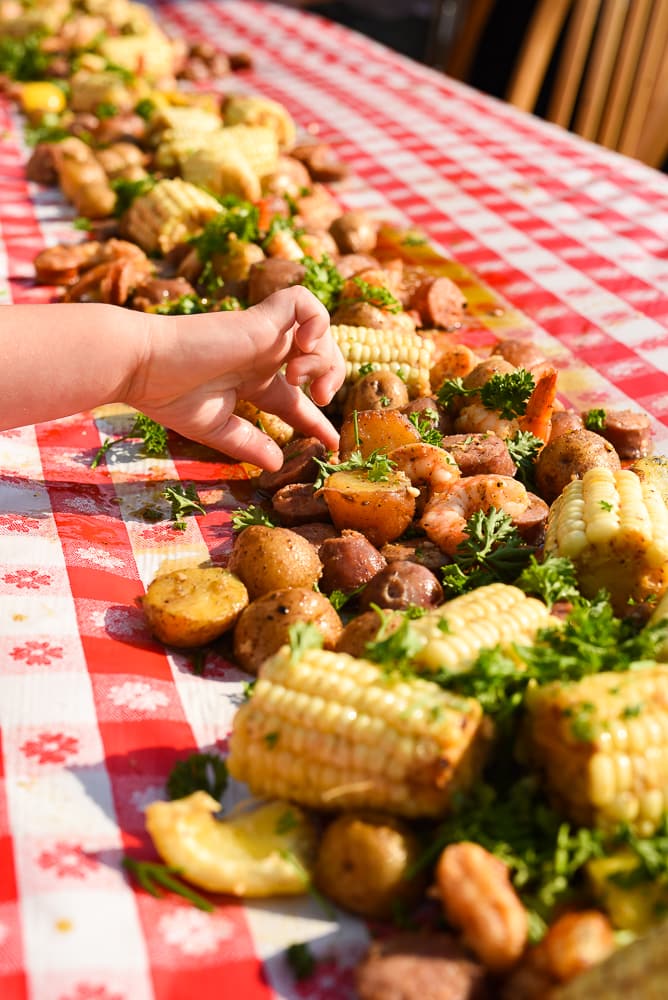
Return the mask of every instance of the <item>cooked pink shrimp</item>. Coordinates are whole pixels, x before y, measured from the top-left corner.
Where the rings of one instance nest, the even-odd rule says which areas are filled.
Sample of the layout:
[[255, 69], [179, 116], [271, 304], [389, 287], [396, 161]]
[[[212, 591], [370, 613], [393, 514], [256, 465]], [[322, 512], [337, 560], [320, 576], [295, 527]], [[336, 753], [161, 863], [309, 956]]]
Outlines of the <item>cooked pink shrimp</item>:
[[495, 410], [490, 410], [478, 401], [474, 401], [463, 407], [455, 421], [455, 430], [462, 433], [472, 433], [493, 432], [505, 439], [512, 436], [519, 431], [528, 431], [545, 442], [549, 439], [552, 415], [555, 405], [557, 374], [551, 367], [540, 375], [528, 401], [525, 413], [518, 418], [505, 419]]
[[396, 464], [397, 468], [405, 473], [412, 483], [420, 492], [416, 508], [418, 515], [432, 496], [448, 490], [460, 477], [460, 470], [448, 452], [442, 448], [422, 442], [398, 446], [389, 452], [388, 457]]
[[446, 493], [438, 493], [429, 500], [419, 523], [429, 539], [445, 553], [452, 556], [461, 542], [467, 537], [466, 525], [469, 518], [478, 511], [486, 513], [493, 507], [506, 513], [513, 519], [520, 518], [529, 505], [530, 496], [521, 482], [508, 476], [481, 474], [459, 479]]

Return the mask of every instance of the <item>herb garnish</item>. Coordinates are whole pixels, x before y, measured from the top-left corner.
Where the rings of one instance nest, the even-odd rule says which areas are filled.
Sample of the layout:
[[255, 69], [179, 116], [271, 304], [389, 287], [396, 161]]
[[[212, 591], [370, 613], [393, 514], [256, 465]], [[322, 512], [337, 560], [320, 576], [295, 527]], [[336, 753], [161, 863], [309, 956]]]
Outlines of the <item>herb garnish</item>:
[[296, 980], [301, 981], [310, 978], [315, 970], [316, 961], [307, 943], [296, 943], [289, 946], [285, 951], [286, 960]]
[[531, 489], [534, 485], [534, 465], [539, 452], [545, 444], [542, 440], [530, 432], [518, 430], [515, 434], [506, 439], [505, 443], [512, 460], [517, 468], [516, 477], [524, 484], [527, 489]]
[[386, 454], [376, 449], [365, 460], [360, 450], [356, 449], [350, 455], [349, 459], [344, 462], [336, 464], [331, 462], [315, 458], [314, 460], [320, 470], [313, 486], [316, 491], [322, 487], [326, 479], [332, 474], [338, 472], [365, 471], [370, 482], [387, 481], [391, 473], [396, 467], [396, 463], [388, 458]]
[[211, 311], [210, 307], [214, 304], [209, 300], [205, 298], [201, 298], [195, 294], [189, 294], [181, 296], [177, 299], [158, 304], [153, 311], [160, 315], [189, 315], [205, 313]]
[[117, 217], [122, 216], [131, 206], [136, 198], [146, 194], [151, 191], [157, 182], [157, 178], [151, 174], [135, 180], [130, 180], [123, 178], [115, 178], [110, 181], [111, 186], [116, 195], [116, 200], [113, 214]]
[[523, 541], [509, 516], [505, 511], [492, 507], [487, 512], [477, 511], [466, 522], [467, 537], [458, 545], [451, 565], [444, 566], [442, 570], [443, 582], [447, 592], [451, 594], [458, 594], [495, 581], [510, 583], [516, 579], [527, 564], [534, 549]]
[[174, 522], [174, 529], [184, 531], [187, 526], [183, 515], [205, 514], [206, 510], [201, 504], [200, 499], [193, 484], [178, 484], [174, 486], [167, 486], [160, 494], [171, 503], [171, 515]]
[[439, 404], [447, 407], [454, 398], [467, 397], [479, 394], [482, 405], [486, 408], [498, 412], [502, 419], [512, 419], [525, 413], [528, 400], [535, 386], [535, 381], [531, 372], [521, 368], [506, 374], [496, 374], [480, 387], [465, 388], [461, 377], [446, 380], [438, 391], [437, 396]]
[[313, 293], [331, 313], [336, 309], [343, 284], [343, 279], [336, 266], [327, 254], [323, 254], [319, 261], [309, 256], [303, 257], [300, 262], [305, 269], [305, 274], [300, 283]]
[[442, 445], [443, 436], [439, 431], [437, 427], [438, 421], [438, 411], [428, 408], [420, 412], [415, 411], [408, 414], [409, 421], [413, 425], [420, 435], [421, 440], [425, 443], [439, 447]]
[[534, 555], [530, 556], [528, 564], [515, 582], [518, 587], [527, 593], [540, 597], [549, 608], [558, 601], [577, 601], [580, 597], [575, 567], [571, 559], [550, 554], [539, 563]]
[[427, 640], [410, 627], [410, 617], [404, 617], [398, 628], [388, 634], [388, 629], [392, 616], [376, 605], [371, 605], [372, 609], [379, 615], [381, 624], [374, 640], [366, 644], [364, 654], [366, 658], [387, 668], [390, 672], [406, 670], [414, 657], [424, 646]]
[[136, 878], [141, 887], [152, 896], [160, 898], [162, 894], [161, 889], [173, 892], [188, 901], [197, 908], [207, 912], [212, 912], [214, 908], [213, 904], [193, 890], [178, 878], [180, 874], [179, 870], [156, 862], [141, 861], [125, 856], [122, 861], [123, 867]]
[[353, 298], [341, 300], [341, 304], [347, 304], [361, 301], [372, 305], [386, 312], [397, 313], [403, 310], [401, 303], [386, 287], [371, 284], [360, 277], [352, 277], [352, 283], [359, 289], [359, 293]]
[[41, 45], [45, 32], [41, 31], [36, 31], [19, 38], [7, 37], [0, 38], [0, 72], [17, 81], [33, 81], [44, 79], [51, 56], [42, 50]]
[[70, 133], [61, 123], [61, 119], [58, 113], [52, 112], [47, 112], [42, 117], [39, 123], [36, 126], [26, 125], [24, 133], [26, 144], [31, 147], [41, 143], [53, 143], [60, 142], [69, 137]]
[[109, 450], [124, 441], [138, 438], [142, 439], [142, 452], [148, 456], [157, 456], [165, 454], [168, 440], [166, 428], [142, 413], [138, 413], [131, 429], [127, 434], [115, 439], [108, 438], [97, 452], [91, 464], [91, 468], [96, 468]]
[[239, 508], [231, 513], [231, 522], [233, 530], [238, 533], [242, 532], [246, 528], [253, 525], [261, 525], [271, 527], [277, 526], [268, 513], [262, 508], [256, 505], [251, 504], [246, 508]]
[[196, 752], [174, 765], [167, 779], [166, 786], [167, 794], [171, 800], [183, 798], [198, 790], [203, 790], [207, 792], [214, 798], [220, 801], [225, 791], [227, 784], [227, 768], [224, 760], [215, 754], [203, 752]]
[[288, 631], [289, 643], [291, 654], [291, 662], [295, 663], [300, 659], [304, 652], [310, 649], [323, 649], [324, 638], [320, 630], [313, 624], [309, 622], [299, 621], [291, 625]]
[[583, 414], [583, 421], [586, 429], [594, 431], [600, 431], [604, 429], [606, 421], [606, 411], [601, 408], [592, 408]]

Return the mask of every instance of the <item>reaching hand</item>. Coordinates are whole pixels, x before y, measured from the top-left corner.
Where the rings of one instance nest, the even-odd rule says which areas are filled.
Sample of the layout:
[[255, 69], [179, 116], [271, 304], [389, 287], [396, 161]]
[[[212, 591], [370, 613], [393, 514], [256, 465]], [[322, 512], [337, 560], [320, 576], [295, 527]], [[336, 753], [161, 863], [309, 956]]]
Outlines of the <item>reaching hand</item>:
[[[338, 434], [318, 407], [327, 404], [342, 383], [345, 372], [343, 358], [329, 331], [329, 314], [319, 301], [301, 285], [278, 291], [254, 307], [240, 312], [212, 313], [187, 317], [150, 317], [147, 353], [137, 368], [128, 392], [127, 401], [149, 416], [188, 437], [241, 460], [272, 470], [279, 468], [283, 459], [279, 447], [256, 427], [233, 413], [237, 400], [244, 399], [278, 416], [303, 434], [316, 436], [334, 450], [338, 445]], [[310, 386], [310, 399], [300, 386]]]

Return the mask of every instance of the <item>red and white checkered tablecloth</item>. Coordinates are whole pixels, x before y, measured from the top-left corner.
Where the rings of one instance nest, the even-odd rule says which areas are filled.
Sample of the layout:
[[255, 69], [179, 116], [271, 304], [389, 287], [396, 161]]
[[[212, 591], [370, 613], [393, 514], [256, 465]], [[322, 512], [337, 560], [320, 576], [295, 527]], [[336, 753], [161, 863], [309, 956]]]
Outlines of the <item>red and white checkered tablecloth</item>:
[[[228, 1000], [262, 1000], [274, 997], [344, 1000], [353, 996], [351, 966], [365, 947], [366, 931], [356, 920], [324, 910], [316, 901], [272, 901], [245, 906], [221, 898], [212, 914], [195, 910], [178, 898], [156, 899], [130, 886], [119, 864], [124, 852], [149, 853], [142, 812], [145, 803], [164, 796], [164, 780], [174, 762], [196, 748], [223, 750], [241, 694], [241, 674], [213, 653], [199, 675], [184, 655], [167, 654], [148, 634], [135, 601], [165, 559], [220, 555], [230, 548], [229, 512], [249, 498], [243, 470], [175, 439], [168, 460], [140, 460], [131, 446], [92, 471], [90, 460], [106, 435], [127, 426], [128, 416], [111, 409], [0, 434], [0, 997], [4, 1000]], [[562, 395], [577, 406], [643, 407], [653, 418], [656, 451], [668, 452], [668, 176], [592, 146], [311, 15], [260, 2], [176, 0], [155, 7], [168, 30], [254, 53], [255, 70], [222, 80], [223, 88], [259, 90], [285, 104], [301, 127], [334, 144], [355, 171], [338, 193], [345, 207], [366, 207], [387, 221], [419, 229], [448, 258], [472, 305], [471, 337], [531, 333], [559, 367]], [[32, 286], [32, 259], [44, 245], [74, 238], [70, 211], [55, 193], [25, 181], [21, 124], [5, 104], [0, 105], [0, 301], [46, 302], [52, 291]], [[208, 511], [177, 533], [168, 520], [148, 525], [140, 513], [147, 503], [159, 504], [162, 485], [179, 479], [195, 483]], [[313, 978], [296, 984], [283, 958], [286, 946], [309, 939], [319, 960]]]

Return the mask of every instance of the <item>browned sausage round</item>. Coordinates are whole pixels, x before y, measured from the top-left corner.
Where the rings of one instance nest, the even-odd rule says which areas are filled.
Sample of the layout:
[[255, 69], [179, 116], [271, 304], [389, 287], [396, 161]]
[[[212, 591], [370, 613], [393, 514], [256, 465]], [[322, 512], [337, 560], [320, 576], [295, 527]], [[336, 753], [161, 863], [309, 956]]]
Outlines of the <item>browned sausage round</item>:
[[283, 464], [280, 469], [274, 472], [262, 471], [258, 481], [259, 488], [268, 493], [273, 493], [287, 485], [298, 483], [313, 483], [316, 479], [319, 470], [315, 459], [326, 459], [327, 451], [324, 445], [318, 438], [312, 437], [305, 438], [294, 438], [283, 449]]
[[302, 162], [306, 168], [312, 180], [327, 183], [335, 182], [344, 178], [349, 172], [348, 165], [337, 159], [331, 146], [325, 143], [310, 143], [296, 146], [291, 150], [291, 155]]
[[545, 358], [532, 341], [518, 338], [510, 338], [500, 341], [494, 348], [492, 354], [501, 356], [517, 368], [531, 369], [544, 362]]
[[176, 300], [184, 296], [195, 295], [195, 290], [185, 278], [179, 276], [172, 279], [166, 279], [150, 278], [136, 287], [132, 301], [133, 308], [143, 311], [147, 311], [153, 306]]
[[458, 466], [463, 477], [480, 474], [503, 475], [514, 476], [516, 468], [504, 440], [493, 433], [469, 434], [459, 434], [444, 436], [441, 446], [448, 451]]
[[381, 553], [389, 563], [396, 561], [405, 561], [414, 562], [427, 568], [437, 575], [445, 563], [446, 558], [440, 548], [424, 536], [408, 539], [386, 544], [381, 548]]
[[323, 568], [323, 573], [319, 583], [320, 589], [327, 594], [339, 589], [348, 594], [364, 585], [388, 564], [377, 549], [360, 532], [344, 529], [339, 538], [332, 538], [323, 542], [319, 553]]
[[298, 284], [303, 280], [305, 273], [304, 267], [300, 262], [274, 257], [254, 263], [250, 268], [248, 276], [248, 300], [250, 305], [260, 302], [276, 291]]
[[341, 213], [331, 224], [329, 228], [342, 254], [359, 253], [369, 253], [375, 248], [377, 240], [378, 224], [367, 212], [360, 210], [353, 210]]
[[584, 426], [582, 418], [579, 413], [573, 410], [566, 410], [560, 411], [554, 410], [552, 417], [550, 435], [549, 441], [554, 440], [561, 435], [569, 432], [573, 430], [581, 430]]
[[652, 431], [649, 415], [631, 410], [606, 410], [603, 425], [599, 433], [612, 444], [622, 460], [635, 460], [649, 454]]
[[360, 1000], [474, 1000], [484, 1000], [492, 995], [486, 988], [486, 973], [482, 965], [473, 959], [449, 933], [422, 932], [402, 932], [373, 943], [365, 958], [358, 966], [355, 973], [356, 987]]
[[418, 285], [411, 296], [407, 308], [417, 311], [424, 326], [451, 329], [460, 325], [463, 317], [466, 301], [459, 287], [447, 277], [428, 277]]
[[345, 254], [338, 258], [336, 263], [337, 269], [343, 278], [346, 279], [370, 268], [377, 268], [380, 266], [378, 261], [373, 257], [367, 254]]
[[366, 610], [373, 604], [392, 610], [404, 610], [410, 606], [430, 608], [436, 607], [443, 603], [443, 590], [436, 576], [426, 567], [415, 562], [395, 560], [379, 571], [366, 586], [360, 598], [360, 607]]
[[527, 544], [539, 547], [543, 545], [549, 509], [549, 505], [539, 497], [529, 491], [528, 496], [529, 502], [522, 514], [513, 519], [513, 523], [520, 535]]
[[322, 522], [330, 515], [326, 502], [321, 494], [315, 492], [311, 483], [290, 483], [277, 490], [272, 499], [272, 505], [283, 526], [290, 527], [311, 522]]
[[319, 555], [323, 543], [328, 539], [338, 537], [337, 529], [330, 523], [320, 522], [314, 522], [296, 526], [291, 529], [295, 534], [299, 534], [313, 545]]

